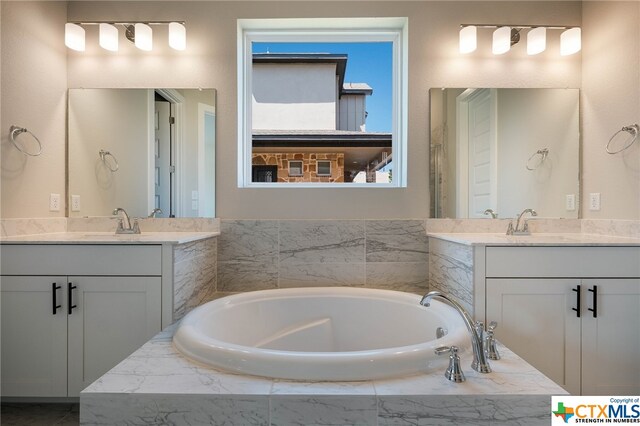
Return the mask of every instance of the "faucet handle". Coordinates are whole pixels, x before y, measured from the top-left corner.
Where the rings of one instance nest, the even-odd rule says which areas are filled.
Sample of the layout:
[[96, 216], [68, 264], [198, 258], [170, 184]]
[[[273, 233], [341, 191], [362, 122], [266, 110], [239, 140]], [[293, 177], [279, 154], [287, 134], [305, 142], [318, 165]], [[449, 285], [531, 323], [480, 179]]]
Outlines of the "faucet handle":
[[124, 230], [123, 218], [119, 218], [118, 221], [116, 233], [122, 233]]
[[513, 223], [511, 220], [508, 225], [507, 232], [506, 230], [506, 235], [513, 235], [514, 231]]
[[487, 331], [493, 332], [497, 327], [497, 325], [498, 325], [496, 321], [491, 321], [488, 326]]
[[141, 233], [138, 221], [138, 218], [134, 218], [134, 221], [132, 229], [132, 233], [136, 234], [140, 234]]
[[495, 338], [493, 329], [489, 329], [487, 333], [486, 337], [484, 341], [484, 350], [486, 355], [488, 359], [493, 360], [500, 360], [501, 357], [497, 349], [496, 339]]
[[447, 379], [456, 383], [460, 383], [466, 380], [463, 372], [460, 365], [460, 358], [458, 355], [458, 347], [454, 346], [448, 347], [444, 346], [436, 348], [435, 353], [438, 355], [449, 353], [449, 365], [444, 375]]

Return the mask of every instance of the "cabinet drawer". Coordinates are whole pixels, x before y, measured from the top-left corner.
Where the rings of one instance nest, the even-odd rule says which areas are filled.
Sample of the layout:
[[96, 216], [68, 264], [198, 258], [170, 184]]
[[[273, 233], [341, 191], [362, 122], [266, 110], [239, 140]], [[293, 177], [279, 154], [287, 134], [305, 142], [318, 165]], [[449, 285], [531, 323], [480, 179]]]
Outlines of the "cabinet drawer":
[[596, 277], [614, 277], [627, 278], [640, 277], [640, 247], [562, 247], [547, 246], [543, 247], [486, 247], [486, 277], [493, 277]]
[[31, 245], [3, 245], [1, 249], [1, 269], [3, 275], [142, 275], [146, 276], [161, 275], [161, 245], [38, 245]]

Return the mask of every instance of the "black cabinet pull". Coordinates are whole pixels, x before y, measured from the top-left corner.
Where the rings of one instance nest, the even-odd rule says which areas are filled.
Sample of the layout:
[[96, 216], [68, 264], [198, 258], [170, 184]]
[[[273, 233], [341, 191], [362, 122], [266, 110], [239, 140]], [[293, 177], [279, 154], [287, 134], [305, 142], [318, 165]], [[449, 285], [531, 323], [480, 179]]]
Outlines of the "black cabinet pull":
[[577, 287], [571, 290], [577, 293], [576, 304], [576, 308], [572, 308], [572, 310], [577, 312], [577, 317], [580, 318], [581, 316], [581, 285], [577, 285]]
[[597, 318], [597, 285], [593, 285], [593, 289], [588, 289], [588, 291], [593, 293], [593, 308], [589, 308], [587, 309], [593, 313], [593, 318]]
[[61, 286], [58, 286], [57, 283], [52, 283], [52, 311], [53, 315], [56, 315], [57, 308], [58, 310], [62, 306], [57, 304], [57, 290], [61, 289]]
[[68, 314], [70, 315], [72, 314], [72, 310], [78, 306], [74, 304], [73, 303], [73, 298], [72, 291], [78, 287], [69, 282], [68, 285]]

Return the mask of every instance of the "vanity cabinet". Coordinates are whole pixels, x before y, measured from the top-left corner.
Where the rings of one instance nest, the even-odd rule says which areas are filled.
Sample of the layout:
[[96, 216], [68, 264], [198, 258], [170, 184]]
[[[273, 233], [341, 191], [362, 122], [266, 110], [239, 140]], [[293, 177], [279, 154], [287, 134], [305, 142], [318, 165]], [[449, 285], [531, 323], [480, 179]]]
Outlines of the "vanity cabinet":
[[161, 246], [92, 245], [7, 245], [2, 247], [1, 307], [2, 333], [2, 397], [77, 397], [80, 391], [121, 361], [161, 330]]
[[495, 336], [508, 347], [572, 394], [597, 395], [614, 395], [637, 394], [640, 390], [640, 274], [639, 270], [640, 248], [636, 247], [486, 247], [485, 300], [485, 321], [499, 321]]

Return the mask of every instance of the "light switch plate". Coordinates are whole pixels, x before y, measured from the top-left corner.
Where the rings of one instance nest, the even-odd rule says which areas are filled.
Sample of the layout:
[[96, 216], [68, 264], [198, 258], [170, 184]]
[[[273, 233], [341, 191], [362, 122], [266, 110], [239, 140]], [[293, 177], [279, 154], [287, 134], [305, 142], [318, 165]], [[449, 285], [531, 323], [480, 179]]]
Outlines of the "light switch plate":
[[71, 211], [74, 212], [79, 212], [81, 209], [80, 199], [80, 195], [72, 195], [71, 198]]
[[55, 212], [60, 211], [60, 207], [61, 203], [60, 194], [51, 193], [50, 196], [50, 203], [49, 210]]
[[599, 211], [601, 207], [601, 202], [600, 193], [590, 193], [589, 196], [589, 210], [594, 211]]

